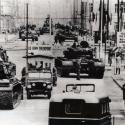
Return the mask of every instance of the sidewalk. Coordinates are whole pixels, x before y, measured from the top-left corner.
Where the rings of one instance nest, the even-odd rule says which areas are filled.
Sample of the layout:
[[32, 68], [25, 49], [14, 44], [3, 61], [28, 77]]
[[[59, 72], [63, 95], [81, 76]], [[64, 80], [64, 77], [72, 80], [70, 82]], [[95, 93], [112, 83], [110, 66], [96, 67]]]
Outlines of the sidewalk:
[[123, 66], [121, 69], [121, 73], [119, 75], [115, 75], [115, 73], [112, 77], [113, 81], [117, 84], [120, 89], [122, 90], [123, 84], [125, 84], [125, 70]]
[[16, 40], [18, 36], [17, 34], [0, 34], [0, 43], [12, 42]]

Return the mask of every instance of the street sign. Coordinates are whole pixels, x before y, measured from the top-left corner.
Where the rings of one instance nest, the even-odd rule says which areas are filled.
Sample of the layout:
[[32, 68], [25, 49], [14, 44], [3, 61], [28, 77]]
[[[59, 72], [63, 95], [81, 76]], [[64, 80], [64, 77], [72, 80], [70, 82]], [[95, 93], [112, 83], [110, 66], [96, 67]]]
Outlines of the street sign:
[[125, 47], [125, 32], [118, 32], [117, 35], [117, 46], [120, 47]]

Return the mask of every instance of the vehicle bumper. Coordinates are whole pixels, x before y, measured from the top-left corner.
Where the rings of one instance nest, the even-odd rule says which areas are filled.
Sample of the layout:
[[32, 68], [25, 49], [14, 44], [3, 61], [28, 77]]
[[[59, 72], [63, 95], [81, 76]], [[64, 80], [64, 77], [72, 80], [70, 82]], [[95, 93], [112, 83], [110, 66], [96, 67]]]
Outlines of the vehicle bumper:
[[45, 95], [49, 93], [49, 91], [50, 93], [52, 89], [41, 90], [37, 89], [27, 89], [29, 88], [25, 89], [33, 95], [45, 94], [43, 95]]
[[50, 116], [49, 121], [49, 125], [103, 125], [103, 124], [107, 125], [111, 125], [111, 117], [101, 118], [96, 118], [98, 119], [92, 118], [86, 118], [88, 119], [84, 118], [83, 119], [81, 118], [51, 118]]

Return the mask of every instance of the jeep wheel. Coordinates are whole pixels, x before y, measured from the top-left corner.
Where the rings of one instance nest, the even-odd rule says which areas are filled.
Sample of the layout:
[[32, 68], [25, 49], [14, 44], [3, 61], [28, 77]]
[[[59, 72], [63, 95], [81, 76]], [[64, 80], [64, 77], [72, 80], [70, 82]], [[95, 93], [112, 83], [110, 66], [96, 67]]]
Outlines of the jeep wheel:
[[23, 94], [23, 90], [22, 88], [21, 96], [21, 100], [23, 100], [24, 99]]
[[34, 38], [32, 38], [32, 41], [34, 41]]
[[100, 73], [98, 76], [99, 79], [102, 79], [104, 74], [105, 73]]
[[25, 41], [25, 38], [22, 38], [22, 41]]
[[64, 77], [68, 77], [69, 76], [69, 72], [63, 71], [62, 72], [62, 76]]
[[62, 76], [62, 69], [57, 69], [57, 73], [61, 78]]
[[27, 99], [31, 99], [31, 95], [29, 91], [27, 89]]
[[47, 95], [49, 100], [51, 97], [51, 92], [50, 91]]
[[38, 37], [37, 38], [36, 36], [35, 41], [38, 41]]
[[104, 72], [98, 72], [95, 74], [95, 78], [102, 79], [104, 75]]
[[89, 73], [89, 78], [94, 78], [94, 73]]

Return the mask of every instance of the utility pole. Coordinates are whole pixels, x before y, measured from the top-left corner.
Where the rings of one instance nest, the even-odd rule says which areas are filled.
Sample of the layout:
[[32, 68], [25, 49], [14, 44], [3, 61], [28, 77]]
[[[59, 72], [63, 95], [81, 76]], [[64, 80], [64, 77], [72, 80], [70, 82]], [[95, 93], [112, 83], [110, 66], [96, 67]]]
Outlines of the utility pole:
[[120, 22], [119, 19], [119, 0], [116, 2], [118, 2], [117, 5], [117, 14], [118, 24], [118, 28], [117, 26], [118, 30], [117, 28], [118, 33], [120, 29], [119, 22]]
[[1, 8], [2, 8], [1, 4], [1, 0], [0, 0], [0, 34], [1, 32], [1, 13], [2, 9]]
[[83, 19], [84, 13], [84, 4], [82, 0], [81, 1], [81, 28], [84, 28], [83, 20], [84, 18]]
[[76, 8], [75, 7], [75, 0], [73, 2], [73, 24], [75, 25], [76, 22], [75, 17], [75, 12]]
[[[49, 1], [49, 10], [50, 12], [49, 13], [50, 13], [50, 16], [49, 16], [50, 40], [51, 40], [51, 35], [53, 35], [51, 33], [52, 32], [52, 29], [51, 29], [52, 28], [52, 22], [51, 22], [51, 1]], [[50, 42], [52, 42], [50, 41]]]
[[101, 37], [100, 50], [101, 54], [102, 52], [102, 47], [103, 35], [103, 8], [104, 0], [101, 0]]
[[[107, 17], [106, 24], [107, 22], [106, 27], [106, 40], [110, 39], [109, 38], [109, 0], [107, 0]], [[106, 50], [107, 44], [105, 40], [105, 42], [105, 58], [106, 56]]]
[[27, 77], [28, 79], [28, 3], [26, 3], [26, 86], [28, 82]]

